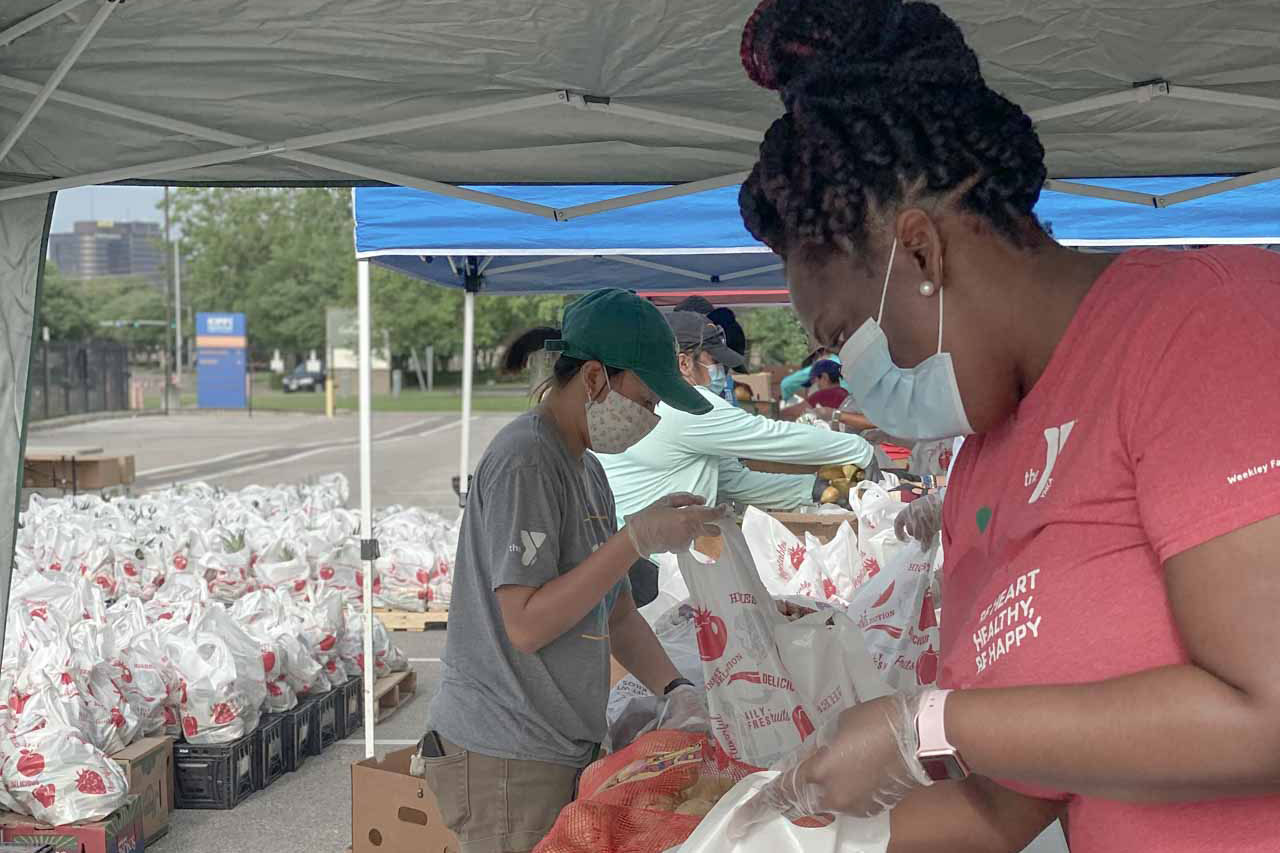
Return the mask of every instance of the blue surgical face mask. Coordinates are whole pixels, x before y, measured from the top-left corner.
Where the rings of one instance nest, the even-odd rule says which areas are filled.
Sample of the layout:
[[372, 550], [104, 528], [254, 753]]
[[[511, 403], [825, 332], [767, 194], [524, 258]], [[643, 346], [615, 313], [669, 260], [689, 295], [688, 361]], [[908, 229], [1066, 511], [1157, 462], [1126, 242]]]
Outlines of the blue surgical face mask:
[[726, 388], [727, 382], [726, 370], [723, 365], [717, 364], [706, 365], [710, 379], [708, 386], [711, 391], [717, 395], [722, 396]]
[[937, 352], [913, 368], [901, 368], [893, 362], [885, 334], [880, 325], [897, 242], [895, 238], [886, 271], [879, 314], [875, 320], [868, 318], [846, 342], [840, 352], [844, 378], [852, 397], [871, 421], [888, 435], [904, 439], [923, 440], [949, 438], [973, 433], [963, 406], [950, 353], [942, 352], [942, 332], [944, 288], [938, 288], [939, 320]]

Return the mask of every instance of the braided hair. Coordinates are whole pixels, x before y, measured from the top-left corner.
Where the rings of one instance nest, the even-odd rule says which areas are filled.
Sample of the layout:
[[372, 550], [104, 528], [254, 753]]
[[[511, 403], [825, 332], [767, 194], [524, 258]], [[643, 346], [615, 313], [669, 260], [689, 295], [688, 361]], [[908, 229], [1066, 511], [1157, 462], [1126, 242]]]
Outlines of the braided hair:
[[861, 251], [867, 246], [869, 218], [904, 204], [944, 199], [987, 220], [996, 231], [1022, 247], [1034, 242], [1040, 230], [1032, 211], [1045, 179], [1044, 151], [1028, 117], [1020, 108], [985, 85], [977, 59], [955, 22], [932, 3], [897, 0], [763, 0], [744, 27], [741, 58], [751, 80], [780, 94], [786, 113], [772, 124], [759, 149], [759, 160], [739, 193], [740, 210], [747, 230], [781, 255], [792, 245], [845, 245]]

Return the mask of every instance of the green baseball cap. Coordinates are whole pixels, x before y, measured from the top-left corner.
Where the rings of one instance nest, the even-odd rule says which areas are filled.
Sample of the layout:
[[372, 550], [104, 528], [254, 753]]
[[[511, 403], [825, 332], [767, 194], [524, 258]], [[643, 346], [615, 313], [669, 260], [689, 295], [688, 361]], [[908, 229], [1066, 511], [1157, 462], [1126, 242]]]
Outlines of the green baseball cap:
[[598, 361], [609, 367], [628, 370], [636, 374], [661, 401], [681, 411], [698, 415], [708, 413], [713, 407], [696, 389], [684, 380], [678, 366], [676, 340], [670, 327], [656, 307], [647, 301], [625, 290], [611, 288], [594, 291], [572, 302], [564, 310], [560, 339], [546, 341], [544, 349], [583, 361]]

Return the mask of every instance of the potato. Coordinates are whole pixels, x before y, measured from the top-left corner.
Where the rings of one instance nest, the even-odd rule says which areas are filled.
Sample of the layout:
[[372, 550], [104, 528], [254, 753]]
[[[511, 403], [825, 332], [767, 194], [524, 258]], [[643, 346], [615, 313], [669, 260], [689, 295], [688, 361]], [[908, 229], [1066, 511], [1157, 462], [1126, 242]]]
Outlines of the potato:
[[837, 503], [841, 499], [841, 495], [838, 489], [833, 486], [828, 486], [822, 493], [820, 497], [820, 502], [824, 504]]
[[842, 466], [843, 476], [847, 479], [858, 481], [862, 479], [864, 473], [861, 468], [852, 464]]
[[708, 800], [690, 799], [679, 805], [675, 810], [675, 814], [704, 817], [713, 809], [714, 803]]
[[631, 803], [631, 807], [659, 811], [674, 812], [681, 800], [676, 795], [653, 792], [636, 797]]
[[828, 465], [820, 468], [816, 474], [821, 479], [828, 481], [847, 478], [843, 467], [838, 465]]

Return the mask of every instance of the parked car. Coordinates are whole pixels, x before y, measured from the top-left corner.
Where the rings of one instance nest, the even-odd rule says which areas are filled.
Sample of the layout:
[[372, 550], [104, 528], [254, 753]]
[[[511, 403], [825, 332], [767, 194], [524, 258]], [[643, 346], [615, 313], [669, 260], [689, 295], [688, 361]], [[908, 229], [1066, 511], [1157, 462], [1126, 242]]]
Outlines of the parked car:
[[308, 391], [317, 392], [323, 390], [325, 378], [323, 371], [313, 372], [307, 370], [305, 363], [300, 363], [292, 372], [285, 375], [282, 381], [282, 387], [285, 394], [297, 391]]

